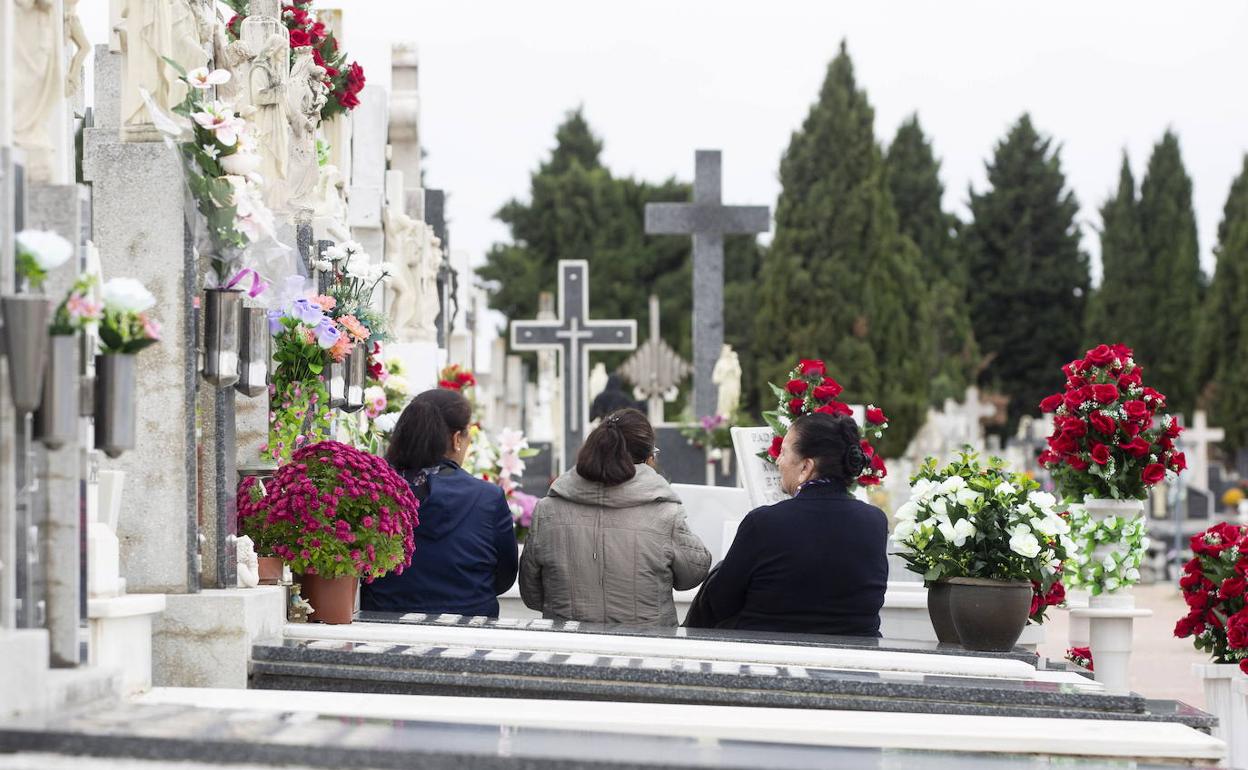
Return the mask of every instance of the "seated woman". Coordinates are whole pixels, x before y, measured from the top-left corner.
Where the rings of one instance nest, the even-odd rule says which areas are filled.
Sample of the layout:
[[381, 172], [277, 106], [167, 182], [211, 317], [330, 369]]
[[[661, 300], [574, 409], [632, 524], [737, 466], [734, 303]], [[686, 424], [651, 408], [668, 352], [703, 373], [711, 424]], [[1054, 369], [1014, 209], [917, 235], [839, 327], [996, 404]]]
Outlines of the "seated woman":
[[680, 499], [655, 469], [654, 431], [645, 416], [634, 408], [612, 412], [593, 430], [578, 453], [576, 466], [556, 479], [547, 497], [537, 503], [521, 559], [520, 590], [525, 604], [547, 618], [611, 624], [677, 626], [673, 589], [695, 588], [706, 576], [711, 556], [699, 538], [688, 529]]
[[783, 490], [794, 497], [769, 506], [757, 508], [743, 519], [725, 559], [712, 574], [691, 609], [688, 625], [770, 631], [878, 637], [887, 579], [887, 520], [882, 510], [856, 499], [846, 489], [862, 473], [867, 461], [861, 449], [857, 426], [851, 417], [815, 414], [796, 419], [785, 436], [778, 462]]
[[406, 479], [420, 503], [412, 564], [401, 574], [390, 574], [362, 586], [361, 605], [362, 610], [497, 616], [500, 608], [496, 597], [510, 588], [517, 574], [518, 553], [512, 517], [501, 488], [472, 476], [460, 467], [468, 451], [471, 404], [457, 391], [439, 389], [422, 392], [405, 408], [397, 423], [385, 459]]

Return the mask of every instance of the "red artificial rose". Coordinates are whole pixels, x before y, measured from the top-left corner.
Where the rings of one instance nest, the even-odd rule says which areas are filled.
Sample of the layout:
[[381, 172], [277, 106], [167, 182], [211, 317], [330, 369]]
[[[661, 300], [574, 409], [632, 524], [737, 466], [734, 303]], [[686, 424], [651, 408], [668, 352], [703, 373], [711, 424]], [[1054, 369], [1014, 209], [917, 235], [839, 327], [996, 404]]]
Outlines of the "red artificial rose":
[[1116, 385], [1110, 384], [1097, 384], [1091, 386], [1093, 399], [1103, 404], [1108, 404], [1113, 402], [1119, 398], [1119, 391]]
[[828, 385], [826, 379], [824, 384], [819, 385], [814, 388], [813, 393], [814, 398], [821, 401], [829, 401], [836, 398], [843, 389], [838, 384]]
[[1248, 674], [1248, 658], [1244, 658], [1246, 659], [1241, 660], [1239, 664], [1242, 673]]
[[1169, 469], [1177, 473], [1181, 472], [1187, 468], [1185, 453], [1179, 452], [1171, 456], [1169, 463]]
[[1173, 416], [1165, 428], [1163, 434], [1168, 438], [1174, 439], [1179, 437], [1183, 431], [1183, 428], [1177, 416]]
[[1139, 423], [1128, 420], [1119, 421], [1118, 427], [1129, 437], [1133, 438], [1137, 436], [1143, 428]]
[[1188, 607], [1193, 610], [1203, 610], [1208, 607], [1210, 602], [1208, 593], [1201, 591], [1195, 591], [1184, 594], [1184, 600]]
[[1028, 612], [1029, 617], [1035, 617], [1042, 606], [1048, 606], [1043, 603], [1043, 598], [1037, 591], [1033, 591], [1029, 613]]
[[438, 388], [442, 389], [459, 390], [461, 389], [461, 385], [453, 380], [440, 379], [438, 383]]
[[883, 458], [877, 454], [870, 458], [870, 464], [871, 468], [879, 478], [883, 478], [887, 476], [887, 469]]
[[1102, 367], [1106, 366], [1114, 360], [1114, 355], [1112, 350], [1107, 344], [1101, 344], [1087, 352], [1085, 357], [1087, 362], [1095, 366]]
[[1142, 384], [1142, 378], [1138, 371], [1134, 370], [1123, 374], [1119, 377], [1118, 382], [1119, 387], [1124, 390], [1131, 388], [1140, 387]]
[[1098, 432], [1107, 436], [1112, 436], [1116, 428], [1116, 424], [1114, 420], [1103, 412], [1099, 411], [1095, 411], [1089, 414], [1088, 420], [1092, 428]]
[[1124, 443], [1119, 443], [1118, 447], [1128, 454], [1134, 457], [1139, 458], [1147, 457], [1151, 448], [1150, 443], [1143, 438], [1138, 436], [1128, 442]]
[[353, 61], [348, 67], [347, 76], [348, 82], [351, 86], [357, 92], [364, 87], [366, 81], [363, 69], [358, 63]]
[[1194, 589], [1198, 587], [1204, 579], [1203, 575], [1199, 573], [1190, 573], [1180, 577], [1179, 584], [1182, 589]]
[[805, 402], [803, 398], [792, 398], [788, 403], [788, 408], [791, 413], [795, 415], [802, 412]]
[[1248, 587], [1248, 581], [1239, 577], [1225, 579], [1221, 586], [1218, 594], [1221, 599], [1230, 599], [1237, 598], [1243, 595]]
[[1084, 386], [1068, 391], [1064, 397], [1064, 402], [1067, 408], [1072, 411], [1076, 410], [1083, 404], [1091, 398], [1091, 388]]
[[1047, 605], [1054, 606], [1061, 604], [1066, 599], [1066, 592], [1064, 586], [1061, 582], [1054, 582], [1050, 588], [1049, 592], [1045, 598]]
[[351, 110], [358, 106], [360, 102], [354, 93], [345, 92], [338, 95], [336, 98], [341, 107]]
[[1063, 455], [1073, 453], [1077, 447], [1076, 443], [1072, 437], [1066, 433], [1061, 433], [1048, 439], [1050, 449], [1055, 452]]
[[1227, 640], [1228, 646], [1235, 648], [1248, 648], [1248, 608], [1246, 608], [1228, 618], [1226, 626]]
[[860, 447], [865, 456], [869, 458], [873, 457], [875, 453], [874, 447], [865, 438], [860, 441]]
[[842, 402], [837, 401], [833, 401], [816, 409], [815, 412], [837, 416], [844, 415], [848, 416], [852, 415], [852, 409], [847, 405]]
[[1148, 387], [1144, 387], [1142, 398], [1150, 402], [1153, 410], [1164, 408], [1166, 404], [1166, 397], [1158, 391]]
[[806, 392], [809, 386], [806, 381], [799, 379], [791, 379], [786, 385], [786, 391], [794, 396], [801, 396]]
[[1165, 467], [1159, 463], [1153, 463], [1146, 466], [1142, 472], [1142, 480], [1147, 485], [1154, 485], [1165, 479]]
[[462, 385], [467, 386], [472, 386], [476, 384], [475, 378], [473, 374], [465, 371], [466, 372], [460, 372], [456, 374], [456, 381]]
[[868, 424], [875, 425], [882, 425], [887, 423], [887, 419], [882, 409], [875, 407], [871, 407], [866, 409], [865, 417]]
[[1133, 350], [1124, 344], [1119, 343], [1111, 346], [1111, 350], [1116, 357], [1125, 361], [1133, 357]]
[[812, 359], [800, 359], [798, 368], [802, 376], [808, 376], [814, 374], [823, 375], [827, 372], [825, 364], [822, 360]]
[[1059, 454], [1047, 449], [1040, 452], [1037, 459], [1040, 464], [1047, 467], [1060, 462]]
[[783, 442], [783, 436], [778, 436], [778, 435], [773, 438], [771, 445], [768, 450], [768, 453], [773, 459], [779, 456]]
[[881, 482], [880, 478], [870, 475], [862, 475], [857, 479], [857, 483], [862, 486], [872, 486], [879, 485]]
[[1061, 433], [1065, 436], [1075, 439], [1081, 438], [1087, 436], [1087, 424], [1081, 419], [1077, 417], [1069, 417], [1059, 423], [1061, 428]]
[[1134, 421], [1144, 421], [1151, 415], [1147, 404], [1141, 400], [1126, 401], [1123, 407], [1128, 418]]
[[1089, 463], [1078, 456], [1074, 454], [1070, 454], [1065, 457], [1066, 464], [1076, 471], [1086, 471], [1090, 467]]
[[1110, 450], [1106, 445], [1098, 443], [1094, 443], [1090, 451], [1091, 460], [1099, 465], [1104, 466], [1110, 461]]
[[326, 29], [323, 22], [318, 21], [310, 27], [308, 29], [309, 36], [313, 39], [314, 43], [319, 41], [326, 36]]
[[1063, 404], [1063, 398], [1062, 394], [1054, 394], [1045, 398], [1040, 402], [1039, 407], [1042, 413], [1053, 413]]
[[300, 29], [292, 29], [289, 33], [290, 45], [292, 49], [295, 48], [310, 46], [312, 45], [312, 41], [307, 31]]

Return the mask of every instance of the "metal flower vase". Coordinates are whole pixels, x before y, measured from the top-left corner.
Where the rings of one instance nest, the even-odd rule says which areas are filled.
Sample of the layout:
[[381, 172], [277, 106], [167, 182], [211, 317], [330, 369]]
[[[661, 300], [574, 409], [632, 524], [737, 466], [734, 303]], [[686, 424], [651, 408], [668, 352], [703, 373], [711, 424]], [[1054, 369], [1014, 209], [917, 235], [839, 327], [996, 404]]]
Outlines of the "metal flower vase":
[[243, 290], [217, 288], [204, 290], [203, 303], [204, 334], [203, 343], [204, 360], [202, 374], [205, 381], [217, 388], [224, 388], [234, 385], [239, 379], [239, 324]]
[[365, 404], [364, 398], [365, 382], [367, 374], [367, 355], [361, 344], [356, 344], [347, 358], [345, 376], [345, 402], [341, 407], [344, 412], [353, 413], [363, 408]]
[[329, 408], [342, 408], [346, 403], [346, 361], [338, 362], [331, 362], [328, 367], [327, 386], [329, 394]]
[[48, 297], [41, 295], [22, 294], [3, 297], [0, 301], [4, 319], [4, 338], [13, 404], [19, 413], [25, 414], [36, 410], [41, 402], [49, 339], [48, 329], [51, 309]]
[[57, 334], [51, 336], [43, 387], [42, 401], [35, 419], [35, 437], [50, 449], [57, 449], [74, 440], [78, 432], [81, 407], [81, 392], [79, 386], [78, 350], [80, 342], [77, 334]]
[[267, 392], [271, 339], [268, 326], [267, 311], [263, 308], [244, 307], [241, 311], [240, 339], [239, 344], [238, 382], [234, 386], [237, 391], [248, 397], [257, 397]]
[[119, 353], [98, 355], [96, 359], [95, 416], [95, 446], [111, 458], [117, 458], [125, 451], [133, 449], [136, 443], [136, 355]]

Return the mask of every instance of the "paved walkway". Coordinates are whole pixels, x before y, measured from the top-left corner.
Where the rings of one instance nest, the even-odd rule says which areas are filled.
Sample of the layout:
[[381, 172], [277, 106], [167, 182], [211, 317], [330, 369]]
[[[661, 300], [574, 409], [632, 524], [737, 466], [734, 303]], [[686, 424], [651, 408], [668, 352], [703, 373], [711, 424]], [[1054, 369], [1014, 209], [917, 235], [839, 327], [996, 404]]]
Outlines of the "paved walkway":
[[[1189, 639], [1178, 639], [1173, 636], [1173, 628], [1178, 619], [1187, 611], [1176, 584], [1160, 584], [1134, 587], [1138, 607], [1153, 610], [1153, 616], [1136, 621], [1134, 632], [1135, 647], [1130, 664], [1132, 690], [1147, 697], [1177, 699], [1203, 709], [1205, 701], [1201, 685], [1191, 672], [1191, 664], [1209, 662], [1208, 656], [1196, 650]], [[1068, 612], [1050, 610], [1050, 620], [1046, 624], [1046, 642], [1039, 647], [1040, 654], [1056, 659], [1064, 657], [1068, 636]]]

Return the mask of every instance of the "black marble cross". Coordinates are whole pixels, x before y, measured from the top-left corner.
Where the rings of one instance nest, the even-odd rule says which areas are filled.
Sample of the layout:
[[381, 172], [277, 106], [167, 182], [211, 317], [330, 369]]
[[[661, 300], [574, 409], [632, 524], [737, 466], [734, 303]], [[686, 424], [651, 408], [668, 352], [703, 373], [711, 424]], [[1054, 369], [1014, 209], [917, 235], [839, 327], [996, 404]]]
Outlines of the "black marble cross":
[[554, 320], [527, 320], [510, 322], [511, 349], [521, 351], [558, 350], [560, 354], [563, 396], [563, 444], [559, 452], [559, 471], [567, 469], [584, 439], [589, 409], [587, 394], [588, 355], [590, 350], [633, 350], [636, 346], [636, 320], [589, 320], [588, 262], [584, 260], [559, 260], [558, 318]]

